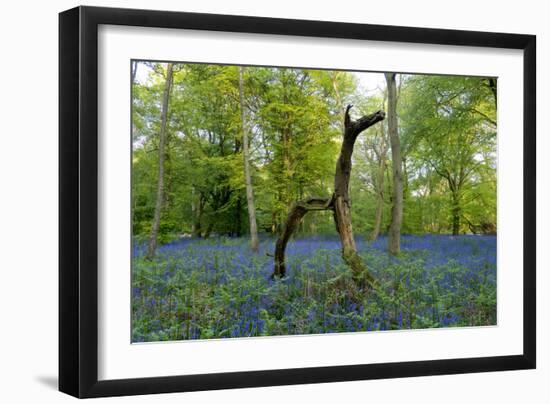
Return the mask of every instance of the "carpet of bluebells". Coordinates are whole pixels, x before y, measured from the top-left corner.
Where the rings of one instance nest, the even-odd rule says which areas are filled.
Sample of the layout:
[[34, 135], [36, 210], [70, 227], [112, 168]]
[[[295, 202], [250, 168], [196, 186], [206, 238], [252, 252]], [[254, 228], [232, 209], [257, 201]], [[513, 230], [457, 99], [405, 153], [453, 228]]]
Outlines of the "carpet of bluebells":
[[496, 236], [440, 235], [406, 236], [402, 238], [402, 251], [398, 257], [391, 257], [386, 253], [387, 239], [383, 237], [372, 243], [357, 237], [358, 249], [369, 269], [379, 282], [379, 292], [366, 293], [355, 286], [350, 271], [340, 257], [340, 243], [337, 237], [313, 237], [290, 240], [287, 250], [287, 278], [270, 280], [273, 264], [274, 239], [262, 239], [259, 254], [251, 254], [247, 238], [182, 239], [159, 247], [156, 258], [151, 261], [143, 259], [143, 249], [136, 244], [133, 253], [132, 296], [132, 338], [133, 342], [306, 334], [443, 327], [496, 325]]

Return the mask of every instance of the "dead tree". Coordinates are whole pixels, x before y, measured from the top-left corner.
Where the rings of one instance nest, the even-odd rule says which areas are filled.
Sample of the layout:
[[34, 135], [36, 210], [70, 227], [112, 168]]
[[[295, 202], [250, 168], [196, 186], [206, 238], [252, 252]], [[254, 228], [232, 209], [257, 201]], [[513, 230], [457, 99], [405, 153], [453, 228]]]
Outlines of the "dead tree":
[[336, 166], [334, 181], [334, 192], [330, 198], [310, 198], [295, 202], [291, 208], [282, 232], [276, 243], [274, 258], [275, 263], [273, 277], [282, 277], [286, 275], [285, 260], [285, 251], [288, 241], [297, 228], [304, 215], [310, 211], [321, 211], [332, 210], [336, 226], [342, 244], [342, 258], [352, 271], [354, 280], [360, 285], [370, 287], [374, 286], [374, 279], [367, 269], [358, 253], [353, 235], [351, 216], [351, 204], [349, 194], [349, 185], [352, 166], [351, 160], [356, 140], [360, 133], [384, 119], [386, 114], [381, 110], [354, 121], [350, 118], [349, 112], [352, 106], [348, 105], [345, 112], [344, 121], [343, 139], [340, 154]]

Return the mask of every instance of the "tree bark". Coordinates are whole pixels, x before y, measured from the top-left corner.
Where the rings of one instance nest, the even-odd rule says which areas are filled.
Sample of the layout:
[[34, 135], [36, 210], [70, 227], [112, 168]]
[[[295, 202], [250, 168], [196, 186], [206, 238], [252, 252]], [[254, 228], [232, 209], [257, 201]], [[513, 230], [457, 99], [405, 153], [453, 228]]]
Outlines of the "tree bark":
[[334, 216], [342, 247], [342, 257], [351, 269], [355, 281], [362, 286], [364, 285], [373, 287], [374, 279], [367, 269], [358, 254], [353, 234], [351, 218], [351, 202], [349, 196], [349, 185], [352, 166], [351, 158], [353, 153], [355, 142], [359, 134], [369, 127], [384, 119], [385, 115], [383, 111], [377, 111], [376, 113], [363, 117], [356, 121], [352, 121], [348, 113], [352, 105], [348, 105], [345, 112], [344, 125], [344, 135], [340, 155], [336, 165], [334, 185], [333, 203], [334, 207]]
[[137, 71], [137, 69], [138, 65], [136, 61], [132, 61], [131, 64], [131, 84], [134, 84]]
[[452, 217], [452, 235], [459, 235], [460, 231], [460, 222], [462, 211], [460, 204], [460, 197], [458, 192], [452, 192], [452, 205], [451, 209]]
[[[386, 167], [387, 143], [386, 135], [383, 129], [380, 130], [381, 142], [380, 152], [378, 156], [378, 169], [375, 187], [377, 196], [377, 202], [374, 226], [369, 238], [370, 241], [375, 241], [378, 237], [380, 232], [382, 221], [384, 205], [384, 183]], [[379, 128], [383, 128], [382, 124]]]
[[151, 233], [148, 245], [147, 256], [148, 259], [152, 259], [156, 252], [157, 242], [160, 225], [161, 214], [164, 198], [164, 168], [167, 119], [168, 113], [169, 101], [172, 84], [173, 68], [172, 62], [167, 64], [165, 87], [163, 97], [161, 113], [161, 122], [159, 132], [159, 147], [158, 154], [159, 158], [158, 169], [158, 179], [157, 186], [155, 210]]
[[374, 241], [378, 238], [380, 231], [382, 220], [384, 204], [384, 181], [385, 161], [381, 161], [378, 168], [377, 179], [377, 203], [375, 215], [375, 220], [373, 229], [369, 237], [369, 241]]
[[436, 165], [432, 165], [437, 174], [446, 179], [448, 184], [449, 189], [451, 192], [451, 205], [450, 207], [452, 235], [458, 235], [460, 231], [460, 227], [462, 214], [461, 197], [462, 193], [462, 189], [465, 179], [464, 175], [453, 175], [447, 170], [438, 169]]
[[392, 169], [393, 179], [392, 202], [392, 217], [389, 232], [388, 247], [389, 253], [394, 255], [400, 253], [400, 236], [403, 213], [403, 177], [401, 147], [398, 133], [397, 114], [397, 100], [396, 77], [396, 73], [385, 73], [388, 92], [388, 133], [390, 140], [392, 156]]
[[196, 219], [196, 211], [197, 207], [196, 206], [195, 193], [195, 189], [193, 186], [191, 193], [191, 207], [192, 219], [191, 230], [191, 234], [195, 234], [197, 228]]
[[382, 110], [361, 118], [353, 122], [348, 114], [352, 106], [348, 105], [345, 112], [344, 121], [343, 141], [339, 157], [336, 166], [334, 182], [334, 192], [331, 198], [312, 198], [294, 204], [288, 216], [283, 231], [276, 244], [274, 276], [285, 276], [284, 254], [287, 242], [306, 213], [313, 210], [333, 210], [336, 227], [342, 244], [342, 257], [347, 265], [351, 268], [354, 280], [361, 286], [373, 287], [375, 280], [369, 272], [358, 254], [353, 234], [351, 216], [351, 205], [349, 195], [349, 185], [352, 166], [351, 158], [356, 140], [359, 134], [369, 127], [384, 119], [385, 115]]
[[195, 206], [195, 212], [193, 220], [194, 220], [193, 227], [193, 235], [199, 238], [202, 237], [202, 218], [204, 209], [205, 201], [203, 194], [199, 191], [198, 200]]
[[497, 79], [495, 78], [488, 78], [488, 85], [493, 95], [494, 103], [496, 109], [497, 106]]
[[250, 233], [250, 244], [252, 252], [257, 253], [259, 244], [255, 208], [252, 182], [251, 177], [249, 157], [248, 132], [246, 122], [246, 115], [244, 99], [244, 67], [239, 67], [239, 85], [240, 107], [241, 111], [242, 139], [244, 165], [245, 182]]
[[312, 211], [331, 210], [332, 208], [330, 198], [309, 198], [309, 199], [295, 202], [292, 207], [289, 213], [281, 234], [276, 242], [274, 258], [275, 263], [274, 270], [272, 277], [284, 277], [286, 274], [285, 259], [285, 254], [286, 246], [291, 236], [297, 229], [300, 222], [307, 212]]

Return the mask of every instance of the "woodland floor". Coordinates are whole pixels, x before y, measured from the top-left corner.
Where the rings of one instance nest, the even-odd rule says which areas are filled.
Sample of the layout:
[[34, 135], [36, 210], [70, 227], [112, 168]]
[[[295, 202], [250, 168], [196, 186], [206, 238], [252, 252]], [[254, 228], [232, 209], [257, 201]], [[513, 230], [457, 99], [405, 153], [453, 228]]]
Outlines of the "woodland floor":
[[402, 237], [402, 253], [397, 257], [390, 257], [386, 252], [387, 240], [384, 236], [371, 243], [357, 236], [359, 253], [380, 284], [381, 292], [367, 294], [355, 287], [349, 270], [340, 258], [340, 243], [336, 236], [301, 237], [290, 241], [287, 250], [287, 277], [281, 280], [270, 280], [274, 259], [267, 255], [273, 253], [275, 239], [262, 238], [258, 255], [250, 252], [247, 238], [218, 237], [207, 239], [186, 238], [161, 246], [154, 261], [144, 260], [142, 248], [134, 247], [132, 277], [132, 342], [329, 333], [443, 327], [483, 326], [496, 324], [496, 236], [440, 235], [406, 236]]

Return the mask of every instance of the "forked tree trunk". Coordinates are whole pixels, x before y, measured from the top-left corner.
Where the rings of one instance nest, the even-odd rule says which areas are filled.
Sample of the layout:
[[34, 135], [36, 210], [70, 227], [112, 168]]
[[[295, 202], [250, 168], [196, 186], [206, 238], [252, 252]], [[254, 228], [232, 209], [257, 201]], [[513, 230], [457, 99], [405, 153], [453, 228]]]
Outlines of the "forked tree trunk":
[[359, 255], [358, 255], [353, 234], [351, 218], [351, 202], [349, 196], [349, 185], [352, 166], [351, 158], [353, 153], [355, 143], [359, 134], [369, 127], [384, 119], [385, 115], [384, 111], [377, 111], [376, 113], [363, 117], [356, 121], [352, 121], [349, 115], [350, 105], [346, 109], [344, 123], [344, 136], [340, 155], [336, 165], [333, 200], [334, 211], [334, 215], [342, 246], [342, 256], [344, 260], [352, 270], [353, 277], [356, 282], [361, 285], [373, 286], [374, 279], [367, 269]]
[[246, 116], [244, 98], [244, 67], [239, 67], [239, 92], [240, 100], [241, 118], [242, 132], [243, 152], [244, 168], [248, 215], [249, 220], [250, 236], [251, 237], [250, 244], [252, 252], [258, 252], [258, 243], [259, 245], [258, 237], [256, 217], [252, 182], [250, 170], [248, 132], [246, 122]]
[[285, 258], [285, 252], [287, 244], [291, 236], [297, 229], [301, 221], [307, 212], [316, 210], [319, 211], [332, 209], [331, 206], [331, 198], [309, 198], [309, 199], [295, 202], [291, 208], [281, 234], [276, 242], [274, 258], [274, 272], [272, 277], [282, 277], [286, 275]]
[[353, 234], [351, 218], [351, 204], [349, 196], [349, 185], [352, 166], [351, 158], [356, 140], [359, 134], [369, 127], [384, 119], [385, 113], [381, 111], [365, 116], [355, 121], [350, 120], [349, 111], [353, 107], [349, 104], [345, 111], [344, 122], [343, 140], [339, 158], [336, 165], [334, 184], [334, 194], [329, 198], [310, 198], [306, 200], [297, 202], [293, 206], [289, 214], [282, 233], [276, 244], [275, 256], [274, 277], [282, 277], [286, 274], [285, 261], [285, 249], [288, 241], [305, 214], [309, 211], [332, 210], [337, 230], [339, 234], [342, 247], [342, 256], [347, 265], [351, 268], [354, 280], [360, 285], [370, 287], [374, 286], [374, 279], [358, 255]]
[[158, 234], [160, 226], [161, 212], [164, 199], [164, 179], [165, 151], [167, 119], [170, 93], [172, 85], [173, 67], [173, 63], [168, 63], [167, 67], [165, 87], [163, 97], [161, 115], [161, 122], [159, 131], [158, 168], [158, 177], [155, 209], [153, 223], [147, 251], [147, 258], [150, 259], [155, 255], [157, 244]]

